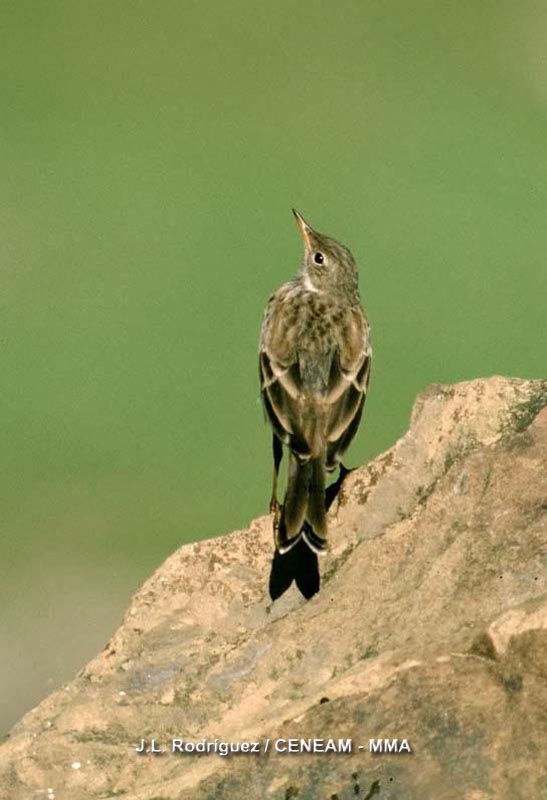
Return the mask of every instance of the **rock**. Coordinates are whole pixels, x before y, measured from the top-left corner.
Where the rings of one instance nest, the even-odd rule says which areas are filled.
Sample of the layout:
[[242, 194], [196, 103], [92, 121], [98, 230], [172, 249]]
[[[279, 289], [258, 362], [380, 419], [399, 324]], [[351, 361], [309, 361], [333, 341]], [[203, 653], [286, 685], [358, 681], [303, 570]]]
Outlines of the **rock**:
[[[135, 800], [235, 800], [242, 798], [317, 800], [521, 800], [547, 798], [547, 382], [495, 378], [427, 389], [416, 401], [409, 431], [391, 450], [348, 476], [330, 510], [331, 553], [321, 561], [322, 589], [307, 602], [293, 585], [272, 604], [267, 591], [272, 549], [271, 520], [263, 516], [241, 532], [180, 548], [144, 583], [109, 645], [70, 684], [51, 695], [17, 724], [0, 750], [0, 796], [14, 800], [50, 798], [73, 800], [125, 796]], [[186, 752], [179, 740], [191, 743], [260, 742], [261, 751], [226, 755]], [[291, 738], [321, 749], [351, 745], [351, 752], [279, 753]], [[135, 753], [143, 739], [167, 751], [163, 754]], [[388, 746], [393, 752], [369, 752], [375, 748]]]

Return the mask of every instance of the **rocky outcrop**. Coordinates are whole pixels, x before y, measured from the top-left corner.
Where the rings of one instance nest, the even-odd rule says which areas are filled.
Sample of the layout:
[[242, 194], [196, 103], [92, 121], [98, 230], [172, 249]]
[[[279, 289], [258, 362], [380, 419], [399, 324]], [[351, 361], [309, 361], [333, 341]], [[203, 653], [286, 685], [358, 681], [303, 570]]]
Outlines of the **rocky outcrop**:
[[[78, 800], [124, 796], [136, 800], [235, 800], [242, 798], [285, 800], [542, 800], [547, 792], [547, 381], [492, 379], [430, 388], [417, 399], [408, 433], [385, 454], [348, 476], [330, 510], [331, 553], [321, 561], [322, 590], [307, 602], [293, 585], [273, 603], [267, 593], [273, 542], [269, 517], [257, 519], [245, 531], [182, 547], [157, 570], [138, 593], [109, 645], [73, 682], [51, 695], [15, 727], [0, 751], [0, 796], [14, 800], [37, 798]], [[211, 749], [222, 743], [249, 743], [249, 751], [225, 756], [190, 751], [198, 743]], [[316, 753], [279, 752], [279, 748], [300, 747], [303, 739]], [[146, 751], [154, 746], [166, 753], [135, 753], [144, 738]], [[393, 752], [370, 752], [387, 745]]]

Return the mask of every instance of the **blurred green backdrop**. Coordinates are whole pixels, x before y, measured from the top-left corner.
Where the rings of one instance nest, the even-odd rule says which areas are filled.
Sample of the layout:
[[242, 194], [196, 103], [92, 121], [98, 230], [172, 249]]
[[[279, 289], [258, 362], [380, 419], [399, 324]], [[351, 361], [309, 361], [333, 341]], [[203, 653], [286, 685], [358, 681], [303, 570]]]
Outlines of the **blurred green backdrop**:
[[173, 550], [185, 542], [239, 528], [268, 508], [271, 442], [258, 399], [256, 347], [262, 309], [269, 293], [296, 272], [302, 248], [290, 210], [295, 205], [317, 228], [348, 243], [360, 263], [362, 292], [373, 327], [375, 362], [364, 424], [348, 460], [355, 464], [384, 450], [404, 431], [414, 395], [427, 384], [496, 374], [545, 376], [547, 251], [547, 8], [529, 0], [464, 0], [458, 3], [354, 0], [257, 2], [116, 0], [7, 0], [2, 4], [0, 112], [1, 394], [2, 473], [0, 477], [2, 570], [0, 710], [2, 730], [104, 645], [138, 584]]

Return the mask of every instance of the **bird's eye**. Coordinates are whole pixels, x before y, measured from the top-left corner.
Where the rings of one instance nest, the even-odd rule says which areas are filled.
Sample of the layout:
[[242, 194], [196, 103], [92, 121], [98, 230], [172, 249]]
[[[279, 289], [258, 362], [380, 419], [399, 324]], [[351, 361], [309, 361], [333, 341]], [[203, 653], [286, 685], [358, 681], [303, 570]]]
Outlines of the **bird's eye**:
[[314, 256], [314, 260], [316, 264], [323, 264], [324, 262], [324, 257], [322, 253], [320, 252], [316, 252]]

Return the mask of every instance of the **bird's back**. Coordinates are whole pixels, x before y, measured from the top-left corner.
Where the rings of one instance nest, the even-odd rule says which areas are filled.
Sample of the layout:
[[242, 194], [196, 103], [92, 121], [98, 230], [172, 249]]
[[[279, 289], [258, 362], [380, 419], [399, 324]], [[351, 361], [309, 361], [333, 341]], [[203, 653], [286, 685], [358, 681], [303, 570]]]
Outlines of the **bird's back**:
[[[265, 314], [261, 339], [261, 356], [263, 384], [267, 410], [274, 427], [281, 423], [285, 431], [296, 434], [299, 451], [302, 446], [301, 438], [315, 455], [321, 444], [326, 447], [328, 434], [340, 416], [339, 398], [347, 390], [348, 378], [359, 365], [368, 336], [368, 327], [360, 306], [350, 306], [316, 291], [309, 291], [301, 281], [293, 281], [282, 286], [270, 299]], [[270, 370], [273, 381], [269, 382], [267, 376]]]

